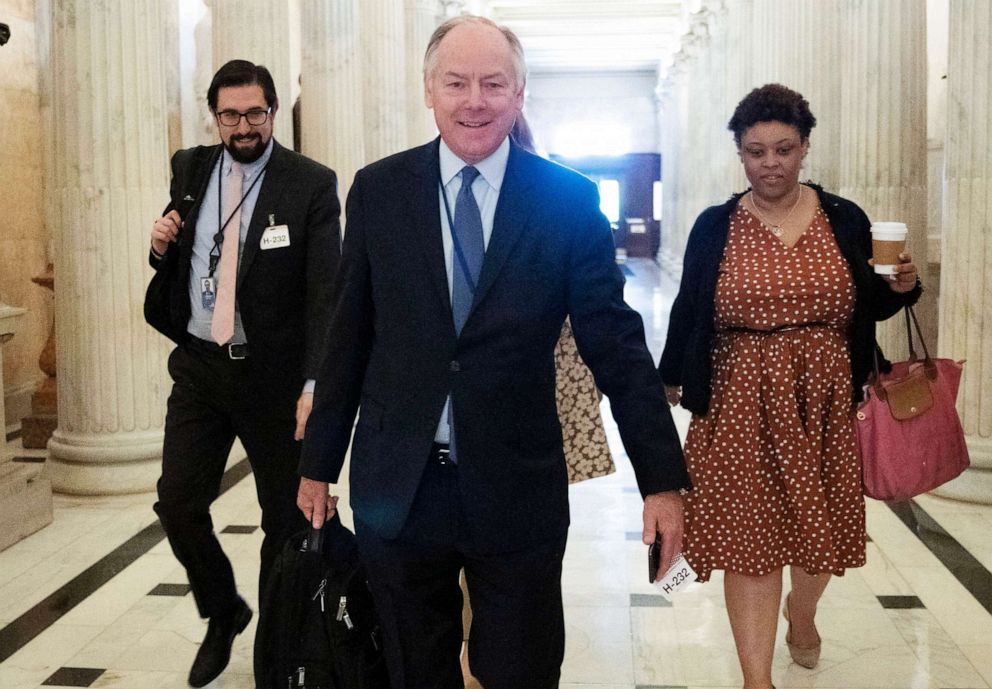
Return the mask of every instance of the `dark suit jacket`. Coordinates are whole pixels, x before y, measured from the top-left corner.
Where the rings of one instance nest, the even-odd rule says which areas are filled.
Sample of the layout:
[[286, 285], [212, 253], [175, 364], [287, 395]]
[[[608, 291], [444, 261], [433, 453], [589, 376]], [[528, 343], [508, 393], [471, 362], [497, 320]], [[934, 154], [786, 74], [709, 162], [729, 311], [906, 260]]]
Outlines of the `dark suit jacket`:
[[356, 409], [362, 407], [351, 450], [351, 502], [357, 517], [388, 539], [397, 535], [406, 520], [424, 468], [446, 397], [451, 394], [459, 453], [458, 477], [467, 524], [476, 540], [499, 553], [562, 534], [568, 525], [567, 479], [555, 399], [554, 349], [565, 316], [570, 314], [578, 348], [610, 402], [643, 494], [689, 486], [677, 434], [651, 357], [645, 345], [641, 317], [623, 302], [623, 278], [616, 265], [610, 228], [599, 210], [595, 184], [578, 174], [512, 146], [472, 312], [458, 337], [452, 319], [439, 216], [439, 139], [430, 144], [389, 157], [359, 171], [347, 201], [348, 224], [340, 269], [335, 284], [331, 337], [305, 439], [300, 471], [304, 477], [336, 482], [350, 441]]
[[[251, 370], [274, 391], [299, 395], [304, 379], [317, 377], [326, 341], [332, 282], [340, 256], [340, 212], [334, 171], [275, 143], [259, 191], [239, 267], [236, 299], [249, 345]], [[180, 252], [177, 277], [170, 286], [170, 313], [175, 339], [184, 341], [191, 310], [188, 289], [194, 234], [203, 196], [213, 167], [223, 148], [219, 145], [177, 151], [172, 160], [171, 200], [164, 213], [178, 208], [185, 221], [178, 242], [170, 245], [168, 252]], [[260, 251], [260, 238], [272, 214], [277, 224], [289, 226], [290, 246]], [[206, 161], [206, 170], [194, 170], [195, 161]], [[151, 255], [151, 265], [157, 269], [162, 262]]]

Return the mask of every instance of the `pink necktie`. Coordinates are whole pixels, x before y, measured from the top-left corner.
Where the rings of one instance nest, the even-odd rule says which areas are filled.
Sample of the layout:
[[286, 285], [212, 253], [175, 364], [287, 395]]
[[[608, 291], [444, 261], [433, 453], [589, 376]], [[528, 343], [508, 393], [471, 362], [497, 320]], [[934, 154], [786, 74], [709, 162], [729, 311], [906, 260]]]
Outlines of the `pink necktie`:
[[239, 162], [233, 162], [223, 190], [224, 207], [221, 215], [225, 220], [230, 217], [223, 231], [224, 235], [217, 274], [217, 291], [216, 302], [211, 325], [211, 335], [215, 342], [222, 345], [230, 341], [234, 332], [235, 297], [240, 235], [240, 210], [239, 205], [242, 198], [243, 171]]

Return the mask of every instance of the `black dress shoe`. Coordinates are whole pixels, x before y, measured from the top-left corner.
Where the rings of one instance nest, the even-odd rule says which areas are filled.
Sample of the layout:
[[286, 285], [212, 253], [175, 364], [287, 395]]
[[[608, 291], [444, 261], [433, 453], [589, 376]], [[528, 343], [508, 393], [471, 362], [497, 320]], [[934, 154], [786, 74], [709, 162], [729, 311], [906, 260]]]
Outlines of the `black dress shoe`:
[[246, 628], [250, 621], [253, 613], [244, 600], [239, 599], [239, 606], [233, 613], [222, 617], [211, 617], [206, 634], [189, 673], [188, 684], [195, 688], [203, 687], [218, 677], [228, 665], [234, 638]]

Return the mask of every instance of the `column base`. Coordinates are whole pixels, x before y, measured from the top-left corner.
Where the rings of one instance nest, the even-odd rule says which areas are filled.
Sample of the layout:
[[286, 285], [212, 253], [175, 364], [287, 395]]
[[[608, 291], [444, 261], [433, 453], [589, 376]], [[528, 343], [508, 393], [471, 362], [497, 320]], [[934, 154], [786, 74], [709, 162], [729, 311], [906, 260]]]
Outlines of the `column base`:
[[54, 491], [74, 495], [106, 495], [139, 493], [154, 491], [161, 470], [163, 430], [110, 434], [89, 434], [67, 433], [57, 429], [49, 442], [48, 469]]
[[992, 439], [967, 436], [967, 442], [972, 465], [959, 477], [933, 491], [932, 494], [945, 498], [987, 505], [992, 505]]
[[666, 248], [661, 248], [657, 255], [657, 261], [662, 271], [677, 282], [681, 280], [682, 266], [682, 257], [676, 256]]

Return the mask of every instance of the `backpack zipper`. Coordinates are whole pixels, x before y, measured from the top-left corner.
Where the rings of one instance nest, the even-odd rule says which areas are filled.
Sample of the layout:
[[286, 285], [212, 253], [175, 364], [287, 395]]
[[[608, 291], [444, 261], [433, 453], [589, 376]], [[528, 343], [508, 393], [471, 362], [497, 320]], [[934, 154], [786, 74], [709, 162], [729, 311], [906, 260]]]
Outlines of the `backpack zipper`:
[[316, 600], [319, 595], [320, 601], [320, 607], [322, 612], [325, 612], [325, 591], [327, 580], [325, 577], [320, 583], [318, 588], [314, 595], [312, 596], [312, 600]]
[[339, 600], [338, 610], [335, 619], [339, 622], [343, 621], [345, 624], [348, 630], [353, 630], [354, 625], [347, 611], [347, 595], [342, 595]]

